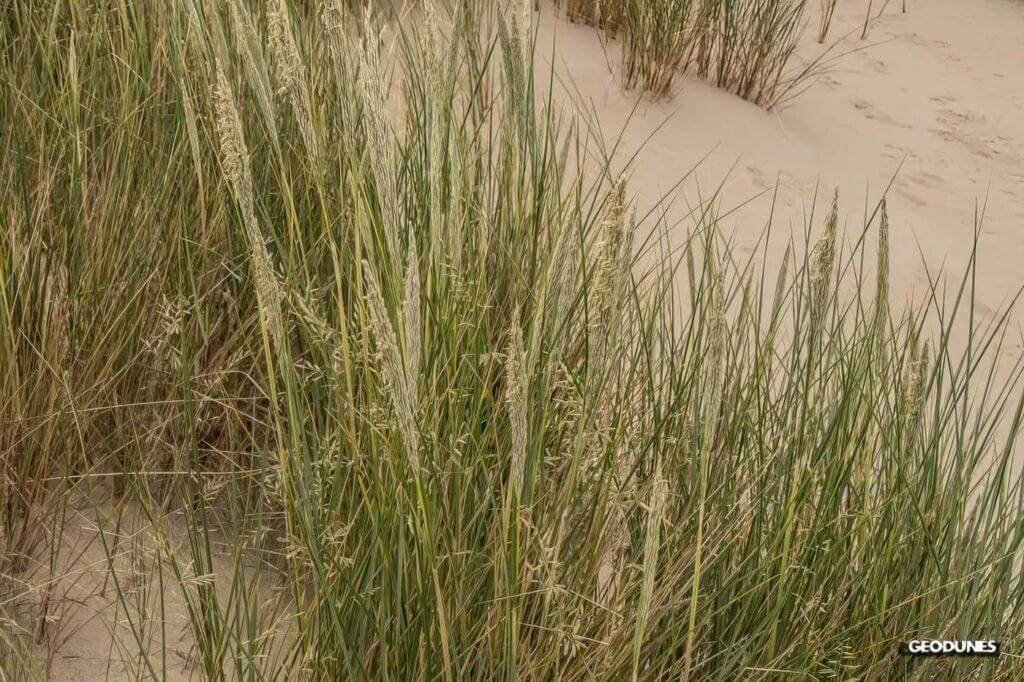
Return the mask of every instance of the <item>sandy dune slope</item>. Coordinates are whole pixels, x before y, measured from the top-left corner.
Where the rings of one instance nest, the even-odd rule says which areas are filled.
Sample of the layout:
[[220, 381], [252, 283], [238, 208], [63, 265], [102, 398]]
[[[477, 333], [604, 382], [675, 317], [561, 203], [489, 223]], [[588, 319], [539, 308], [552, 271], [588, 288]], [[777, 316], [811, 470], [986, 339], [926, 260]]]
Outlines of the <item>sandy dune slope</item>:
[[[602, 41], [592, 29], [574, 25], [550, 11], [541, 19], [542, 54], [553, 61], [568, 93], [593, 111], [607, 140], [623, 131], [621, 149], [626, 155], [643, 146], [632, 172], [632, 188], [648, 206], [691, 170], [695, 173], [676, 191], [671, 214], [677, 218], [721, 187], [724, 211], [743, 205], [724, 221], [743, 251], [757, 239], [772, 204], [772, 190], [778, 182], [776, 228], [800, 230], [817, 188], [820, 207], [838, 186], [843, 217], [850, 229], [861, 227], [866, 203], [873, 206], [894, 177], [888, 196], [893, 228], [894, 295], [920, 295], [927, 284], [925, 261], [936, 271], [959, 277], [968, 259], [977, 212], [982, 215], [979, 282], [980, 316], [989, 318], [1024, 281], [1020, 264], [1024, 242], [1024, 5], [1007, 0], [910, 2], [904, 15], [895, 1], [871, 24], [867, 40], [860, 40], [866, 0], [841, 0], [826, 45], [834, 43], [826, 69], [802, 95], [768, 112], [690, 76], [681, 82], [670, 101], [637, 103], [637, 94], [623, 91], [617, 77], [617, 45]], [[812, 59], [825, 49], [814, 41], [818, 5], [813, 2], [799, 57]], [[781, 239], [769, 255], [781, 255]]]

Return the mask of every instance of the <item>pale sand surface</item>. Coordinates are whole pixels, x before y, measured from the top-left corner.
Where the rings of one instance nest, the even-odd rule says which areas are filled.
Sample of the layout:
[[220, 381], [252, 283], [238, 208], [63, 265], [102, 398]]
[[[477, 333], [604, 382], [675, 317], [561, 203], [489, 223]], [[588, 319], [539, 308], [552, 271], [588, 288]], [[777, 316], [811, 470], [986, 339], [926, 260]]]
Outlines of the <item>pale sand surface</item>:
[[[42, 639], [37, 640], [36, 657], [46, 679], [63, 682], [82, 682], [96, 680], [128, 680], [148, 678], [141, 660], [131, 658], [138, 645], [128, 626], [129, 618], [118, 602], [118, 586], [112, 582], [107, 566], [107, 551], [116, 558], [120, 589], [142, 595], [155, 588], [157, 579], [151, 564], [144, 566], [133, 560], [133, 551], [149, 541], [148, 525], [139, 514], [125, 515], [121, 528], [117, 528], [114, 509], [104, 509], [110, 520], [104, 525], [107, 535], [107, 549], [97, 533], [96, 514], [87, 502], [80, 500], [70, 505], [67, 527], [63, 531], [54, 574], [58, 577], [49, 582], [49, 592], [52, 596], [51, 620]], [[176, 588], [166, 591], [163, 614], [151, 612], [143, 624], [135, 612], [129, 617], [146, 632], [142, 642], [158, 651], [160, 641], [166, 639], [168, 652], [166, 680], [189, 680], [188, 645], [183, 635], [187, 634], [187, 614]], [[49, 572], [46, 564], [50, 557], [45, 556], [28, 572], [27, 581], [37, 586], [37, 599], [47, 591], [43, 586]], [[166, 567], [165, 577], [173, 584], [173, 576]]]
[[[140, 644], [150, 650], [150, 662], [160, 680], [204, 680], [201, 664], [195, 660], [188, 623], [188, 613], [171, 566], [165, 559], [162, 569], [165, 589], [161, 604], [153, 527], [141, 508], [134, 504], [119, 510], [108, 505], [102, 509], [106, 546], [97, 532], [97, 510], [81, 495], [71, 501], [56, 563], [58, 579], [51, 581], [52, 617], [46, 635], [36, 647], [36, 656], [47, 679], [59, 682], [151, 679], [155, 678], [137, 654]], [[211, 580], [223, 597], [229, 589], [235, 567], [219, 541], [221, 534], [216, 528], [211, 534], [214, 557]], [[163, 519], [187, 577], [194, 574], [187, 562], [187, 539], [185, 522], [173, 516]], [[247, 565], [242, 568], [249, 580], [261, 580], [259, 592], [270, 612], [280, 593]], [[40, 556], [40, 563], [28, 572], [27, 581], [40, 586], [46, 580], [48, 556]], [[276, 611], [278, 637], [289, 636], [289, 614]], [[114, 557], [119, 584], [114, 583], [107, 568], [109, 555]], [[126, 594], [133, 611], [129, 615], [118, 600], [118, 588]], [[46, 590], [37, 589], [35, 595], [42, 595]]]
[[[593, 111], [606, 139], [613, 140], [624, 128], [621, 153], [628, 155], [643, 146], [632, 170], [630, 186], [642, 206], [648, 206], [695, 169], [674, 195], [669, 222], [678, 220], [721, 186], [724, 223], [741, 252], [749, 253], [761, 233], [777, 183], [775, 222], [778, 231], [800, 233], [817, 187], [819, 212], [838, 186], [844, 222], [854, 231], [862, 225], [866, 205], [873, 206], [895, 174], [888, 197], [892, 224], [893, 293], [897, 297], [921, 296], [927, 284], [925, 261], [933, 270], [958, 278], [967, 263], [977, 212], [984, 208], [979, 257], [979, 318], [990, 319], [1024, 281], [1024, 5], [1007, 0], [910, 0], [907, 15], [900, 14], [897, 0], [872, 25], [867, 41], [858, 39], [866, 0], [841, 0], [827, 44], [852, 31], [832, 52], [859, 50], [838, 58], [806, 93], [774, 111], [764, 110], [691, 77], [683, 80], [671, 100], [651, 104], [620, 88], [617, 72], [609, 72], [608, 63], [618, 64], [614, 43], [604, 45], [593, 29], [570, 24], [548, 8], [541, 17], [541, 59], [551, 58], [565, 86], [559, 98], [573, 97]], [[110, 627], [125, 614], [115, 611], [110, 588], [101, 596], [103, 552], [94, 544], [84, 551], [68, 595], [82, 602], [67, 609], [66, 640], [52, 658], [53, 680], [130, 679], [111, 644]], [[170, 678], [199, 678], [198, 671], [185, 665], [189, 647], [182, 639], [183, 613], [175, 595], [169, 594], [167, 635], [176, 654], [168, 661]], [[817, 3], [811, 3], [811, 21], [800, 55], [810, 58], [823, 49], [813, 41]], [[88, 518], [80, 518], [74, 544], [88, 543]], [[675, 243], [685, 235], [685, 220], [669, 233]], [[781, 241], [769, 247], [769, 260], [781, 256]]]
[[[871, 23], [868, 39], [859, 39], [867, 0], [840, 0], [826, 44], [837, 42], [826, 71], [800, 97], [769, 112], [691, 76], [680, 81], [671, 100], [637, 103], [637, 94], [621, 89], [617, 71], [617, 44], [602, 41], [593, 29], [572, 24], [549, 9], [541, 20], [541, 54], [562, 79], [561, 97], [571, 97], [593, 111], [606, 140], [613, 141], [623, 129], [620, 153], [626, 156], [641, 148], [630, 174], [630, 186], [641, 206], [648, 206], [693, 171], [674, 194], [670, 219], [679, 219], [721, 187], [722, 223], [742, 252], [750, 252], [770, 212], [776, 183], [775, 231], [800, 233], [817, 188], [819, 219], [835, 188], [839, 188], [841, 216], [851, 233], [863, 227], [866, 204], [872, 209], [892, 179], [887, 201], [892, 225], [893, 295], [899, 300], [927, 290], [926, 261], [935, 274], [962, 275], [974, 234], [975, 212], [984, 210], [980, 241], [978, 289], [981, 315], [990, 317], [1024, 281], [1021, 258], [1024, 253], [1024, 4], [1006, 0], [932, 0], [908, 3], [908, 14], [899, 14], [899, 1], [891, 2], [885, 14]], [[799, 55], [811, 59], [825, 49], [815, 42], [818, 3], [810, 3], [810, 20]], [[768, 259], [781, 257], [784, 240], [775, 240]], [[685, 222], [669, 233], [675, 243], [685, 234]]]

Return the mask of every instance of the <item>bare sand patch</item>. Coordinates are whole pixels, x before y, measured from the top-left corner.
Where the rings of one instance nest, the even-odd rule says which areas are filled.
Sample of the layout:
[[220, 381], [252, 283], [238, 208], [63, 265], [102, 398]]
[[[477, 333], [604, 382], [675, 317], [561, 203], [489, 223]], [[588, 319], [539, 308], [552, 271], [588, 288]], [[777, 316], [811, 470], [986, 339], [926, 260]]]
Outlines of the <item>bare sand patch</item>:
[[[981, 315], [991, 317], [1023, 283], [1019, 263], [1024, 252], [1024, 88], [1024, 6], [1000, 0], [967, 3], [954, 0], [909, 3], [905, 15], [894, 2], [871, 24], [867, 40], [859, 39], [868, 2], [859, 0], [839, 3], [826, 44], [834, 43], [826, 68], [803, 94], [769, 112], [691, 76], [682, 80], [673, 98], [652, 103], [620, 87], [617, 46], [588, 27], [575, 25], [548, 8], [541, 19], [539, 55], [553, 65], [564, 87], [560, 92], [591, 111], [606, 140], [621, 138], [619, 153], [625, 158], [640, 150], [631, 172], [631, 186], [643, 206], [671, 192], [670, 220], [683, 220], [687, 212], [720, 190], [720, 210], [740, 252], [753, 248], [775, 200], [775, 219], [782, 232], [798, 231], [817, 194], [820, 215], [834, 188], [839, 188], [842, 214], [850, 228], [856, 230], [892, 181], [887, 200], [892, 221], [893, 294], [897, 299], [922, 295], [928, 286], [928, 269], [958, 278], [967, 266], [976, 223], [980, 225], [978, 296]], [[817, 7], [812, 4], [797, 59], [812, 60], [825, 49], [814, 40]], [[784, 245], [781, 240], [769, 248], [769, 259], [781, 256]], [[691, 175], [673, 192], [674, 185], [692, 171]]]

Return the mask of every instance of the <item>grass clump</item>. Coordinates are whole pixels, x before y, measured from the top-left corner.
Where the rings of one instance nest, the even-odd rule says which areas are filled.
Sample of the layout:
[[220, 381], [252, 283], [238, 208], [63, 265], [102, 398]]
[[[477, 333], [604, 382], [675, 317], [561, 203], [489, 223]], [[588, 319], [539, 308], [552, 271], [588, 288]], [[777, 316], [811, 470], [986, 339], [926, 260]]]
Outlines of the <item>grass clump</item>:
[[811, 74], [814, 64], [794, 72], [787, 69], [804, 26], [805, 0], [621, 0], [615, 13], [600, 3], [567, 3], [566, 10], [570, 20], [591, 23], [622, 40], [622, 76], [625, 87], [641, 89], [656, 98], [670, 96], [674, 79], [683, 72], [690, 71], [743, 98], [769, 108], [787, 99]]
[[[530, 28], [515, 15], [460, 4], [451, 17], [428, 5], [416, 30], [390, 34], [334, 5], [314, 14], [279, 2], [124, 4], [109, 8], [53, 0], [16, 3], [5, 22], [1, 70], [0, 367], [5, 575], [28, 587], [8, 600], [39, 605], [30, 626], [54, 621], [42, 587], [19, 578], [32, 566], [57, 567], [69, 507], [94, 520], [115, 612], [109, 624], [125, 672], [161, 678], [177, 664], [173, 644], [183, 639], [192, 671], [208, 678], [332, 677], [727, 678], [785, 674], [884, 678], [985, 673], [1014, 677], [1019, 663], [901, 659], [895, 644], [912, 636], [993, 636], [1014, 652], [1022, 622], [1020, 479], [1012, 465], [1021, 409], [1018, 364], [1004, 381], [979, 369], [998, 350], [1004, 327], [973, 329], [969, 278], [947, 298], [936, 284], [928, 310], [890, 312], [885, 207], [864, 228], [880, 232], [876, 283], [865, 285], [863, 239], [846, 251], [833, 204], [813, 250], [794, 244], [776, 277], [734, 254], [709, 211], [698, 221], [680, 258], [638, 265], [649, 245], [631, 209], [628, 180], [585, 165], [588, 129], [535, 95]], [[181, 604], [181, 633], [169, 626], [170, 603]], [[965, 350], [950, 343], [961, 324], [970, 331]]]
[[692, 0], [627, 0], [624, 4], [625, 8], [622, 35], [622, 59], [623, 81], [626, 86], [649, 92], [655, 98], [670, 95], [673, 81], [686, 63], [692, 51], [692, 16], [696, 3]]
[[771, 107], [783, 100], [801, 81], [805, 71], [793, 78], [786, 73], [786, 68], [793, 54], [802, 29], [806, 0], [706, 0], [698, 16], [697, 33], [703, 36], [698, 53], [694, 56], [696, 72], [721, 87], [759, 105]]

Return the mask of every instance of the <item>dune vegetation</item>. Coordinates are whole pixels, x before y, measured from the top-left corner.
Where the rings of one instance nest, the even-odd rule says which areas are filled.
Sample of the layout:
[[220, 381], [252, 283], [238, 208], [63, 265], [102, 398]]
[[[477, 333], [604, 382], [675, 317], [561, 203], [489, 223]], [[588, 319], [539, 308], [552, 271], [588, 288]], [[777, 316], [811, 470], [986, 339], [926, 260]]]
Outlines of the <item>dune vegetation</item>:
[[[37, 679], [60, 640], [65, 528], [76, 515], [88, 514], [99, 542], [108, 595], [112, 674], [145, 679], [933, 679], [984, 675], [988, 680], [1021, 676], [1020, 658], [911, 660], [896, 651], [909, 638], [967, 636], [1000, 639], [1005, 652], [1019, 651], [1024, 622], [1020, 469], [1013, 466], [1022, 415], [1021, 364], [997, 375], [990, 361], [1002, 348], [1006, 324], [977, 329], [972, 315], [974, 269], [950, 286], [938, 279], [919, 309], [889, 303], [889, 217], [884, 200], [847, 234], [839, 226], [837, 198], [817, 206], [776, 272], [739, 255], [721, 233], [713, 209], [697, 216], [679, 251], [663, 247], [658, 219], [634, 212], [628, 173], [594, 162], [595, 140], [580, 113], [556, 105], [535, 62], [531, 13], [478, 2], [423, 6], [414, 22], [388, 23], [341, 2], [13, 0], [0, 20], [0, 679]], [[705, 17], [707, 3], [687, 5], [685, 25], [711, 21], [736, 29], [681, 61], [764, 103], [778, 96], [778, 68], [802, 4], [775, 3], [776, 13], [732, 24], [738, 2]], [[654, 35], [647, 11], [683, 12], [667, 0], [625, 5], [634, 79], [667, 88], [656, 67], [676, 57], [633, 36]], [[184, 611], [184, 631], [166, 626], [171, 602]]]
[[[673, 95], [673, 84], [682, 74], [690, 72], [750, 101], [769, 108], [787, 99], [812, 75], [820, 59], [796, 68], [791, 62], [805, 22], [806, 0], [600, 0], [560, 0], [570, 21], [592, 24], [621, 41], [623, 85], [641, 90], [656, 98]], [[824, 18], [820, 37], [823, 43], [827, 24]]]

